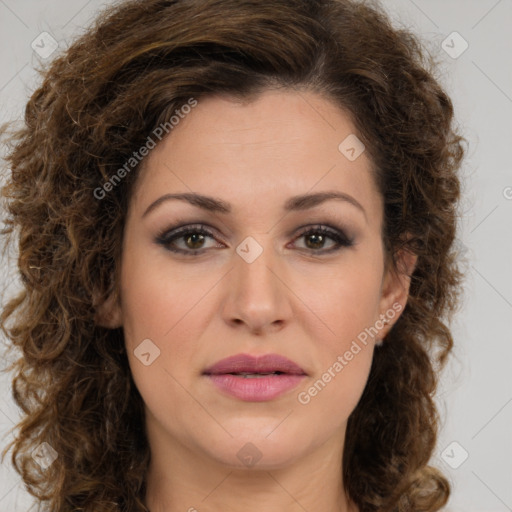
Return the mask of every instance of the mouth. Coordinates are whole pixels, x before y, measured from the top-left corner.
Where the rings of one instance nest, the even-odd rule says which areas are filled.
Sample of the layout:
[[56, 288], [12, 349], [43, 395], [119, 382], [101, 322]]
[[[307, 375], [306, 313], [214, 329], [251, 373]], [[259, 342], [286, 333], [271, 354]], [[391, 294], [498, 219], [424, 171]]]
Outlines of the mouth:
[[232, 375], [239, 376], [245, 378], [258, 378], [271, 375], [287, 375], [287, 373], [283, 372], [275, 371], [277, 372], [261, 373], [241, 372], [233, 373], [229, 373], [225, 375]]
[[306, 375], [306, 373], [298, 364], [283, 356], [276, 354], [268, 354], [261, 356], [253, 356], [246, 354], [239, 354], [221, 360], [205, 370], [202, 374], [209, 375], [215, 375], [226, 374], [246, 376], [250, 378], [265, 375], [280, 375], [284, 374], [295, 375]]
[[307, 375], [305, 371], [294, 362], [282, 356], [275, 354], [270, 354], [258, 357], [254, 357], [246, 354], [240, 354], [222, 360], [206, 369], [203, 373], [217, 389], [227, 396], [234, 397], [241, 400], [258, 402], [271, 400], [284, 394], [297, 386]]

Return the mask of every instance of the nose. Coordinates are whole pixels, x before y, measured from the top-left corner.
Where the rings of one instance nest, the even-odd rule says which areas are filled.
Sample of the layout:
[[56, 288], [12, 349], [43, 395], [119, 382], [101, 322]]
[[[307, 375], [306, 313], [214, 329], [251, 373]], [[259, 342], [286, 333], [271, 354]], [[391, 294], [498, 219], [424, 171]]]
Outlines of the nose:
[[[262, 334], [281, 330], [289, 321], [292, 315], [292, 308], [290, 303], [291, 291], [286, 285], [287, 277], [284, 263], [275, 252], [269, 243], [264, 243], [265, 236], [250, 237], [249, 243], [242, 243], [233, 255], [234, 268], [229, 273], [225, 282], [225, 299], [222, 311], [224, 320], [232, 327], [245, 330], [255, 334]], [[254, 255], [261, 253], [253, 260]]]

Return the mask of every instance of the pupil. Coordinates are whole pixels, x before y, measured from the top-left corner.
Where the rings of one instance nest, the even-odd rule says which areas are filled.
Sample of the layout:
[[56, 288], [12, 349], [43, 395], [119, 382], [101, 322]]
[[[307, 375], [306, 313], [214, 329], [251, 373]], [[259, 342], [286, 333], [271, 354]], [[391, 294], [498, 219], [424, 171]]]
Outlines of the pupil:
[[[199, 233], [194, 233], [187, 236], [187, 242], [191, 239], [195, 240], [196, 241], [191, 243], [193, 244], [187, 244], [190, 248], [195, 249], [200, 248], [201, 244], [202, 243], [204, 239], [204, 235], [203, 235]], [[197, 237], [201, 237], [200, 238], [199, 242], [196, 238]]]
[[323, 242], [323, 235], [317, 235], [313, 234], [306, 237], [308, 241], [312, 239], [315, 240], [316, 238], [317, 242], [316, 243], [310, 244], [307, 242], [308, 247], [311, 247], [312, 244], [314, 249], [322, 246]]

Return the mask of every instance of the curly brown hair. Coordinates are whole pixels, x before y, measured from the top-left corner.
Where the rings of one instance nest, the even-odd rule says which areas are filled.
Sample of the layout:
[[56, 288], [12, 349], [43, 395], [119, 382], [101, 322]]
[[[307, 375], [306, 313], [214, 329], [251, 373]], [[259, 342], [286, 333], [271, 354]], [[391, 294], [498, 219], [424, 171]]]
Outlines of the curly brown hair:
[[[447, 502], [450, 490], [448, 480], [428, 463], [436, 444], [439, 416], [433, 399], [439, 372], [454, 343], [447, 323], [457, 307], [463, 274], [453, 251], [460, 186], [458, 173], [464, 154], [463, 139], [453, 128], [453, 104], [435, 77], [436, 63], [417, 36], [403, 28], [395, 28], [380, 5], [350, 0], [147, 0], [125, 2], [105, 10], [90, 29], [52, 62], [26, 106], [24, 127], [2, 136], [11, 145], [6, 159], [11, 171], [2, 193], [7, 213], [4, 229], [7, 244], [16, 239], [22, 290], [5, 304], [0, 319], [1, 327], [18, 358], [11, 366], [13, 398], [25, 415], [17, 426], [18, 435], [2, 454], [13, 448], [12, 462], [31, 493], [51, 512], [85, 512], [148, 511], [144, 504], [149, 453], [145, 432], [143, 401], [131, 378], [122, 329], [106, 329], [97, 324], [97, 308], [118, 291], [118, 275], [127, 205], [137, 174], [136, 168], [99, 201], [94, 193], [143, 145], [150, 133], [188, 100], [219, 92], [246, 99], [272, 86], [319, 93], [349, 113], [376, 169], [375, 177], [384, 200], [383, 240], [391, 261], [401, 247], [418, 254], [405, 310], [376, 352], [364, 394], [349, 419], [342, 464], [346, 491], [362, 512], [437, 511]], [[58, 453], [58, 461], [43, 471], [29, 455], [45, 441]]]

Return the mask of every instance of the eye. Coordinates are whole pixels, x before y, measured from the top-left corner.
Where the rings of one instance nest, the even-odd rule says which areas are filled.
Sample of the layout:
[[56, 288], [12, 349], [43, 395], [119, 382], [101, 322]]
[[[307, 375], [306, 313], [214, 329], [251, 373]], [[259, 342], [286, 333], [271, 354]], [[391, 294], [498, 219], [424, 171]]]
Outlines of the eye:
[[[208, 238], [215, 240], [215, 234], [203, 225], [191, 225], [165, 231], [157, 236], [156, 242], [170, 251], [191, 256], [203, 253], [209, 248], [204, 246]], [[298, 248], [311, 252], [320, 254], [333, 252], [339, 250], [343, 247], [349, 247], [353, 245], [353, 240], [346, 236], [344, 232], [338, 229], [322, 225], [318, 225], [303, 230], [294, 240], [304, 239], [306, 247]], [[326, 250], [324, 246], [329, 239], [331, 242], [331, 247]], [[225, 245], [223, 244], [212, 247], [215, 248], [221, 248]], [[182, 242], [181, 248], [178, 242]]]
[[[305, 243], [305, 249], [310, 251], [324, 253], [328, 253], [336, 251], [344, 247], [349, 247], [353, 245], [353, 240], [346, 236], [344, 232], [337, 229], [321, 225], [318, 226], [310, 227], [300, 233], [296, 239], [304, 239]], [[325, 244], [328, 239], [335, 243], [331, 245], [331, 248], [325, 249]]]
[[[213, 233], [203, 225], [191, 225], [165, 232], [157, 236], [156, 242], [173, 252], [190, 255], [194, 255], [204, 251], [204, 244], [207, 238], [215, 239]], [[176, 241], [184, 241], [184, 248], [177, 247]]]

